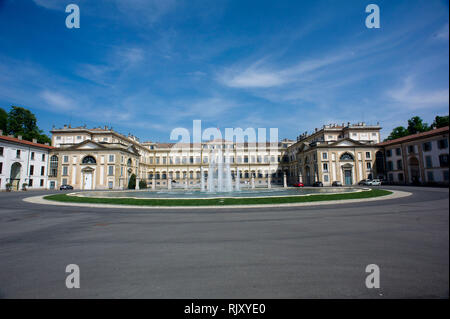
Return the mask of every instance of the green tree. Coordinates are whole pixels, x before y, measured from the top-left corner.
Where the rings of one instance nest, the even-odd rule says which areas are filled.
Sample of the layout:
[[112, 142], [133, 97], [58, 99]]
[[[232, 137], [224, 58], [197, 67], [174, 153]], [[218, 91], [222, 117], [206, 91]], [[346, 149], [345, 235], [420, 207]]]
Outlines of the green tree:
[[0, 130], [2, 130], [5, 135], [7, 132], [8, 115], [6, 111], [2, 108], [0, 108]]
[[387, 140], [392, 140], [403, 137], [409, 135], [409, 134], [408, 130], [404, 127], [403, 126], [399, 126], [399, 127], [394, 128], [390, 135], [388, 136]]
[[51, 141], [49, 137], [43, 133], [43, 131], [38, 128], [37, 124], [37, 120], [34, 114], [28, 110], [22, 107], [12, 106], [8, 114], [7, 119], [7, 134], [12, 134], [15, 136], [21, 135], [26, 140], [31, 141], [36, 138], [39, 143], [50, 143]]
[[134, 174], [133, 173], [130, 177], [128, 185], [128, 189], [135, 189], [136, 185], [136, 175]]
[[409, 134], [414, 134], [423, 132], [431, 130], [427, 123], [424, 123], [422, 119], [418, 116], [415, 116], [408, 120], [408, 126], [407, 131], [408, 129]]
[[147, 187], [147, 182], [144, 180], [140, 180], [139, 183], [139, 188], [142, 189], [146, 189]]
[[433, 128], [439, 128], [447, 126], [449, 126], [449, 115], [445, 116], [436, 116], [434, 121], [432, 125]]

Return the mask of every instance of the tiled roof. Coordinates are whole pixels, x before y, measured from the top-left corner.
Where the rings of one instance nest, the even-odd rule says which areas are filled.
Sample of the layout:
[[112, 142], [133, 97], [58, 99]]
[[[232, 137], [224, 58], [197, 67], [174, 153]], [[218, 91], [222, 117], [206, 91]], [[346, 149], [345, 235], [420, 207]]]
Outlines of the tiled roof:
[[26, 145], [31, 146], [42, 148], [51, 149], [55, 148], [54, 147], [47, 145], [38, 143], [34, 143], [29, 141], [13, 137], [7, 136], [0, 136], [0, 139]]
[[447, 127], [444, 127], [428, 131], [410, 135], [396, 139], [383, 142], [382, 142], [376, 145], [383, 146], [384, 146], [396, 144], [404, 142], [411, 141], [422, 138], [424, 138], [435, 135], [447, 132], [448, 134], [449, 130], [449, 126], [445, 126]]

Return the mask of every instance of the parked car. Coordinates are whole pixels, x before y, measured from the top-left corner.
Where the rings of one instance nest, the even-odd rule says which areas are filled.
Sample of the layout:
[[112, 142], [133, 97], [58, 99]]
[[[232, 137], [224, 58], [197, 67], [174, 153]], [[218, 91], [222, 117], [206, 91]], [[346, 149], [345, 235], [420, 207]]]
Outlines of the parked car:
[[339, 181], [334, 181], [332, 184], [332, 186], [342, 186], [342, 183]]
[[311, 186], [316, 187], [323, 187], [323, 183], [320, 181], [316, 181], [318, 182], [313, 182], [315, 183]]
[[381, 181], [379, 179], [375, 179], [371, 181], [371, 186], [379, 186], [381, 185]]
[[358, 184], [359, 185], [370, 186], [372, 181], [368, 179], [363, 179], [365, 180], [361, 180]]
[[302, 183], [294, 183], [293, 186], [296, 187], [304, 187], [304, 184]]
[[60, 190], [73, 190], [73, 186], [69, 185], [64, 185], [66, 184], [60, 186]]

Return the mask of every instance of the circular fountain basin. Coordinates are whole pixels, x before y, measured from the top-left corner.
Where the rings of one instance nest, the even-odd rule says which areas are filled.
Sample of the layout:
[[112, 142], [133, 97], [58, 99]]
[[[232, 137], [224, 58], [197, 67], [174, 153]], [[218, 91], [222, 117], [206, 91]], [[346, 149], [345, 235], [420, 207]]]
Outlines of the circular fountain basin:
[[200, 191], [199, 189], [185, 190], [136, 190], [114, 191], [95, 191], [74, 193], [77, 196], [88, 197], [111, 198], [127, 198], [150, 199], [193, 199], [220, 198], [273, 197], [298, 196], [316, 194], [336, 194], [357, 192], [364, 190], [360, 188], [344, 187], [332, 187], [318, 188], [307, 187], [303, 188], [269, 188], [241, 189], [240, 191], [226, 192], [216, 192]]

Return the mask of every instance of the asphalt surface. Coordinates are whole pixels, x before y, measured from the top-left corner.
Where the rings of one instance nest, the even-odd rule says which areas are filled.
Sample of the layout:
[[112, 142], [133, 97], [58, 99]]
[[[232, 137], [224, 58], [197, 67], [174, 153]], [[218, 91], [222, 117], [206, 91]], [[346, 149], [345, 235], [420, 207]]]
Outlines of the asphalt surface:
[[[403, 187], [384, 187], [413, 192], [413, 196], [392, 200], [383, 200], [374, 202], [307, 207], [219, 210], [144, 210], [67, 207], [23, 203], [22, 198], [45, 193], [36, 191], [0, 193], [0, 298], [449, 298], [449, 191], [445, 188]], [[67, 264], [77, 264], [80, 268], [80, 289], [67, 289], [65, 283], [67, 274], [65, 270]], [[369, 289], [365, 286], [366, 268], [371, 263], [380, 267], [380, 289]]]

